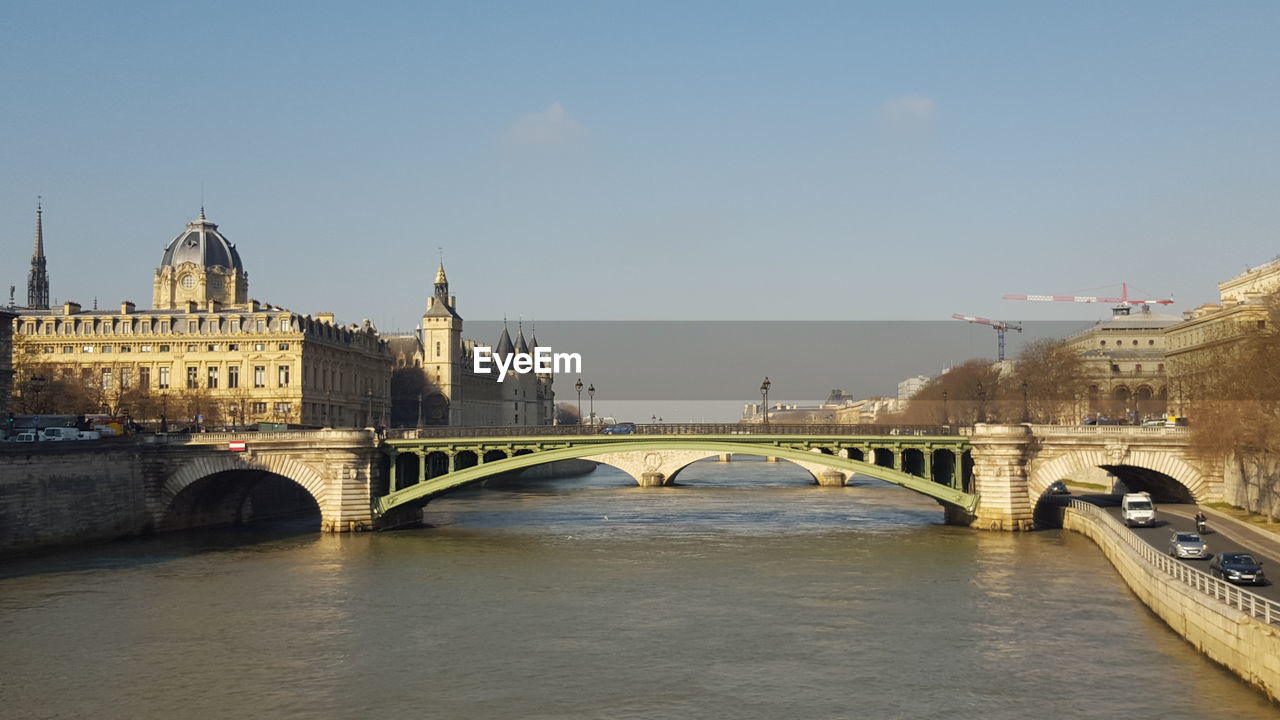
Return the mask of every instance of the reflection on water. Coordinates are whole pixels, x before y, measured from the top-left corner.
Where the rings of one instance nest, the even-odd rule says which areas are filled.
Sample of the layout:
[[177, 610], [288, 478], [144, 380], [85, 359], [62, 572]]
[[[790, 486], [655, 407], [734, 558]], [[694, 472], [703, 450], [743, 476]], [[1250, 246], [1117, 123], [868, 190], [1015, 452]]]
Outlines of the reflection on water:
[[934, 501], [870, 479], [851, 488], [819, 488], [800, 469], [785, 463], [710, 461], [688, 468], [675, 488], [641, 489], [611, 469], [560, 481], [520, 481], [463, 491], [429, 504], [421, 530], [342, 536], [291, 533], [288, 525], [151, 538], [9, 562], [0, 579], [0, 657], [6, 669], [2, 705], [12, 717], [348, 717], [373, 714], [421, 717], [622, 718], [1024, 718], [1041, 714], [1108, 719], [1120, 714], [1181, 718], [1276, 716], [1261, 697], [1199, 656], [1133, 599], [1092, 543], [1071, 533], [993, 534], [941, 525], [942, 510]]

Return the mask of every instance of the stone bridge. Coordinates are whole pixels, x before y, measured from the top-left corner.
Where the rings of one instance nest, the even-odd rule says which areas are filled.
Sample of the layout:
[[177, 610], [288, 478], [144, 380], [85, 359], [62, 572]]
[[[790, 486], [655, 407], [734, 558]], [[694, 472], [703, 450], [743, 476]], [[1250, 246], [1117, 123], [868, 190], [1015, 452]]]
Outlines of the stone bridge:
[[[636, 434], [603, 436], [578, 427], [448, 428], [402, 431], [382, 438], [370, 430], [333, 430], [141, 436], [134, 439], [72, 443], [4, 444], [0, 449], [0, 521], [12, 528], [70, 521], [75, 513], [46, 511], [53, 486], [128, 514], [129, 519], [103, 525], [139, 531], [233, 523], [262, 514], [267, 498], [251, 509], [255, 488], [269, 481], [280, 484], [316, 505], [324, 531], [341, 532], [392, 526], [417, 519], [425, 503], [457, 488], [553, 461], [581, 458], [618, 467], [642, 486], [668, 485], [691, 463], [707, 457], [736, 454], [758, 455], [794, 463], [809, 471], [818, 485], [843, 485], [855, 474], [878, 478], [938, 500], [948, 522], [995, 530], [1022, 530], [1032, 526], [1035, 501], [1050, 483], [1089, 468], [1104, 468], [1135, 490], [1149, 490], [1159, 499], [1204, 502], [1222, 497], [1222, 462], [1197, 456], [1185, 428], [981, 425], [970, 428], [811, 426], [672, 425], [640, 426]], [[37, 538], [39, 526], [27, 533]]]

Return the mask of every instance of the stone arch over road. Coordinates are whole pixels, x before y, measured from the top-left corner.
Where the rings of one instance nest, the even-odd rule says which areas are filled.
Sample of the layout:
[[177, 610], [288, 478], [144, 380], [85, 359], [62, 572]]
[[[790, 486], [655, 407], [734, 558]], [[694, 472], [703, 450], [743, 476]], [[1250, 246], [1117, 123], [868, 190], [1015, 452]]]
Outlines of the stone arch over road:
[[[1033, 497], [1039, 497], [1052, 482], [1063, 479], [1080, 470], [1087, 468], [1103, 468], [1125, 480], [1125, 474], [1142, 484], [1146, 474], [1146, 484], [1159, 483], [1158, 479], [1149, 477], [1149, 473], [1157, 473], [1174, 481], [1185, 490], [1190, 499], [1200, 502], [1209, 498], [1209, 484], [1205, 477], [1193, 466], [1173, 453], [1159, 450], [1130, 450], [1113, 448], [1078, 449], [1041, 463], [1034, 463], [1028, 478], [1028, 486]], [[1158, 490], [1162, 488], [1137, 487], [1130, 481], [1133, 490]], [[1137, 470], [1137, 474], [1125, 473], [1126, 469]]]

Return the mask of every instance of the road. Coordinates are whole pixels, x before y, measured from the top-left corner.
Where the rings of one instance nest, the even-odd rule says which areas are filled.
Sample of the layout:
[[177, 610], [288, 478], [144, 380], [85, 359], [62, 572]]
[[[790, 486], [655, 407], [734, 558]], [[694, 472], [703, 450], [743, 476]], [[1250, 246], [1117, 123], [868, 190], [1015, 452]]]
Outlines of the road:
[[[1280, 577], [1280, 539], [1265, 538], [1254, 530], [1233, 519], [1208, 510], [1207, 532], [1201, 535], [1213, 555], [1223, 552], [1248, 552], [1261, 561], [1268, 578]], [[1133, 532], [1161, 552], [1167, 553], [1171, 534], [1175, 531], [1195, 532], [1194, 516], [1197, 506], [1188, 504], [1157, 503], [1157, 524], [1152, 527], [1134, 527]], [[1090, 494], [1073, 496], [1098, 505], [1120, 521], [1120, 496]], [[1273, 601], [1280, 602], [1280, 584], [1275, 584], [1273, 579], [1271, 584], [1263, 586], [1243, 585], [1239, 587]], [[1179, 560], [1189, 567], [1208, 574], [1209, 558]]]

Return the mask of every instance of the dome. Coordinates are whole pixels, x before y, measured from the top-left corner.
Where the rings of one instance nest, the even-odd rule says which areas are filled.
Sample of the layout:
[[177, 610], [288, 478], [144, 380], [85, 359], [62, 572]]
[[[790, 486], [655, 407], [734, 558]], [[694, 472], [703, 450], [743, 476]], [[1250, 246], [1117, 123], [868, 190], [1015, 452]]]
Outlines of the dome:
[[203, 268], [220, 267], [243, 271], [241, 260], [234, 244], [229, 242], [217, 229], [217, 225], [206, 220], [202, 208], [200, 216], [197, 220], [188, 224], [185, 230], [166, 246], [161, 266], [175, 267], [188, 262], [193, 263]]

